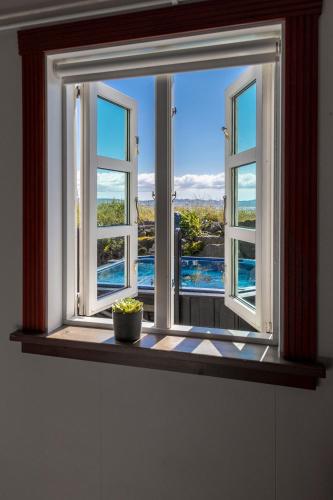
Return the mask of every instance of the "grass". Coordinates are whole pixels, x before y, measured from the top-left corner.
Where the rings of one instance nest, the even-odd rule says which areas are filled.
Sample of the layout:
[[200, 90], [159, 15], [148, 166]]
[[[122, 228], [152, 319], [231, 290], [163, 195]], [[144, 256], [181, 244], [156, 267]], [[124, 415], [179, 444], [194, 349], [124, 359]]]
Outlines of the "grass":
[[[207, 222], [217, 222], [222, 224], [224, 219], [224, 208], [217, 208], [214, 206], [196, 206], [192, 208], [187, 206], [177, 206], [176, 211], [182, 214], [195, 213], [200, 220], [202, 226]], [[147, 222], [154, 222], [155, 218], [155, 212], [154, 207], [142, 204], [139, 207], [140, 220]], [[239, 222], [255, 221], [255, 211], [251, 210], [241, 209], [238, 215]]]
[[[196, 255], [203, 249], [204, 243], [199, 239], [205, 235], [216, 234], [216, 229], [211, 226], [215, 223], [222, 225], [216, 228], [221, 237], [224, 233], [223, 220], [224, 212], [222, 207], [218, 208], [214, 206], [199, 206], [191, 207], [187, 206], [177, 206], [175, 210], [182, 215], [180, 225], [182, 230], [183, 246], [183, 255]], [[99, 227], [123, 224], [126, 223], [125, 216], [125, 204], [120, 199], [100, 202], [97, 207], [97, 224]], [[120, 258], [124, 255], [124, 242], [122, 238], [116, 238], [112, 239], [98, 239], [98, 266], [110, 260]], [[148, 223], [153, 223], [155, 219], [155, 212], [154, 207], [147, 205], [139, 204], [139, 224]], [[139, 236], [139, 255], [145, 255], [150, 251], [155, 239], [154, 235]], [[255, 215], [255, 211], [251, 210], [240, 210], [238, 214], [239, 223], [243, 224], [246, 227], [254, 227]]]
[[[111, 200], [109, 203], [104, 201], [98, 205], [97, 212], [98, 226], [103, 226], [120, 224], [124, 224], [124, 214], [125, 206], [123, 201], [117, 200]], [[213, 206], [200, 205], [195, 207], [183, 206], [177, 206], [175, 211], [176, 211], [182, 214], [186, 217], [195, 214], [200, 221], [200, 225], [204, 228], [211, 222], [223, 223], [224, 213], [224, 209]], [[154, 222], [155, 218], [155, 210], [153, 206], [147, 205], [143, 204], [139, 204], [139, 214], [141, 222]], [[255, 211], [242, 209], [239, 212], [239, 222], [249, 222], [255, 220]]]

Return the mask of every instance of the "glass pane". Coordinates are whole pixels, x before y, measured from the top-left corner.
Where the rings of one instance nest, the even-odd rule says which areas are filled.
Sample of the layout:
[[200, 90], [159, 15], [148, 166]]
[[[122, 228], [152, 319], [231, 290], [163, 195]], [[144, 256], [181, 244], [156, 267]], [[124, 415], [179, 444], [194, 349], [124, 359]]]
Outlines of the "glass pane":
[[97, 100], [97, 155], [120, 160], [129, 160], [128, 147], [128, 117], [129, 111], [125, 108], [105, 99], [98, 97]]
[[256, 162], [248, 165], [237, 167], [233, 169], [233, 225], [246, 228], [255, 228], [256, 224]]
[[113, 238], [97, 239], [97, 297], [101, 298], [116, 292], [127, 287], [127, 283], [126, 256], [127, 237], [117, 237]]
[[[154, 322], [154, 270], [155, 238], [155, 203], [151, 193], [155, 191], [155, 93], [156, 76], [151, 76], [138, 77], [103, 81], [103, 83], [135, 100], [139, 111], [137, 118], [138, 135], [140, 139], [140, 153], [137, 158], [138, 166], [137, 182], [138, 186], [138, 198], [133, 215], [137, 221], [138, 236], [137, 240], [138, 250], [138, 261], [136, 267], [136, 274], [138, 289], [138, 299], [144, 303], [144, 320]], [[129, 194], [128, 192], [128, 210], [130, 211]], [[129, 111], [128, 119], [129, 121], [131, 111]], [[116, 199], [120, 198], [117, 193]]]
[[234, 244], [234, 295], [241, 299], [249, 305], [255, 308], [256, 302], [256, 272], [255, 249], [255, 244], [238, 240], [233, 240]]
[[256, 82], [254, 82], [234, 98], [234, 117], [235, 121], [234, 128], [235, 126], [234, 133], [235, 140], [234, 147], [234, 153], [240, 153], [256, 146]]
[[127, 196], [127, 173], [98, 168], [97, 171], [97, 226], [102, 227], [126, 224], [128, 223]]

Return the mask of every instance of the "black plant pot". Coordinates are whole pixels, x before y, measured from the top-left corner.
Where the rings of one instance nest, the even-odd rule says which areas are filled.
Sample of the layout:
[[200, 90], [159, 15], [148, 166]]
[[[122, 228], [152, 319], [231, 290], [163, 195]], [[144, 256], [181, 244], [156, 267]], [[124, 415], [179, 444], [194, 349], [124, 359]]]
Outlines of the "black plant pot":
[[113, 319], [114, 331], [116, 340], [126, 342], [133, 342], [139, 339], [140, 337], [142, 321], [143, 311], [138, 312], [129, 314], [125, 314], [116, 312], [113, 313]]

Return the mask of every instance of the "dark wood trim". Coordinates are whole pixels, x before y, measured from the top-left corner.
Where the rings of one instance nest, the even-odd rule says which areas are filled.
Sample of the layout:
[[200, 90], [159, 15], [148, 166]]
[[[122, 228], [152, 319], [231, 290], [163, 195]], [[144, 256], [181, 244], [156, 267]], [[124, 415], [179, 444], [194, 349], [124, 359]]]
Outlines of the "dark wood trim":
[[47, 299], [46, 274], [47, 257], [46, 232], [46, 219], [47, 215], [46, 200], [46, 165], [45, 156], [46, 148], [45, 125], [45, 58], [42, 51], [25, 55], [22, 59], [22, 90], [23, 112], [23, 323], [26, 330], [46, 331], [46, 303]]
[[255, 0], [210, 0], [208, 1], [118, 15], [101, 18], [79, 21], [19, 31], [19, 48], [21, 54], [33, 51], [56, 51], [85, 46], [94, 46], [150, 37], [159, 37], [178, 33], [251, 23], [255, 23], [268, 20], [284, 19], [291, 16], [300, 16], [312, 14], [320, 15], [323, 0], [273, 0], [269, 1]]
[[284, 253], [284, 356], [291, 359], [313, 360], [316, 356], [316, 261], [317, 257], [316, 248], [317, 223], [316, 218], [317, 180], [317, 80], [318, 52], [318, 18], [321, 12], [322, 0], [275, 0], [264, 2], [260, 0], [211, 0], [203, 2], [63, 24], [19, 31], [19, 50], [22, 55], [23, 79], [24, 205], [24, 286], [23, 326], [25, 330], [46, 331], [46, 272], [47, 266], [46, 243], [46, 170], [45, 153], [46, 149], [45, 126], [45, 53], [73, 48], [99, 46], [131, 40], [193, 32], [200, 30], [272, 20], [285, 21], [286, 30], [285, 57], [285, 92], [284, 207], [283, 228], [285, 232]]
[[318, 15], [287, 18], [285, 25], [285, 59], [285, 115], [284, 132], [285, 140], [284, 163], [284, 181], [283, 190], [285, 215], [283, 228], [285, 232], [284, 245], [284, 356], [291, 359], [315, 359], [317, 350], [316, 337], [317, 319], [316, 315], [317, 305], [317, 156], [317, 122], [318, 64]]
[[[242, 380], [309, 389], [315, 389], [319, 378], [325, 377], [325, 367], [319, 363], [309, 364], [288, 362], [279, 358], [277, 347], [269, 347], [266, 352], [265, 346], [252, 346], [244, 356], [233, 346], [231, 342], [217, 341], [210, 341], [222, 354], [216, 356], [212, 355], [192, 353], [195, 348], [201, 343], [203, 339], [191, 339], [185, 338], [181, 341], [188, 344], [181, 348], [182, 342], [175, 347], [165, 348], [160, 350], [155, 348], [156, 344], [168, 336], [147, 334], [139, 343], [133, 345], [116, 342], [111, 331], [107, 332], [110, 337], [100, 342], [75, 340], [75, 334], [79, 335], [83, 328], [77, 327], [71, 327], [71, 335], [65, 334], [66, 339], [61, 336], [62, 332], [69, 329], [64, 327], [57, 338], [52, 338], [52, 334], [46, 335], [30, 334], [26, 332], [16, 332], [11, 335], [11, 341], [22, 342], [22, 352], [26, 353], [100, 362], [202, 375]], [[94, 336], [91, 328], [89, 335]]]

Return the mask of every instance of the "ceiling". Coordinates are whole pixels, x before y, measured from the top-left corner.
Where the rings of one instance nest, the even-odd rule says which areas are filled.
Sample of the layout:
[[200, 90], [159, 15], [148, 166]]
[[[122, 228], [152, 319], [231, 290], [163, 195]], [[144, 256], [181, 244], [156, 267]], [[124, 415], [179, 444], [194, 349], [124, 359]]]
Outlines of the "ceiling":
[[110, 14], [114, 13], [155, 8], [192, 2], [198, 0], [60, 0], [56, 2], [48, 0], [0, 0], [0, 30], [4, 30], [23, 27], [39, 25], [69, 19], [73, 19]]

